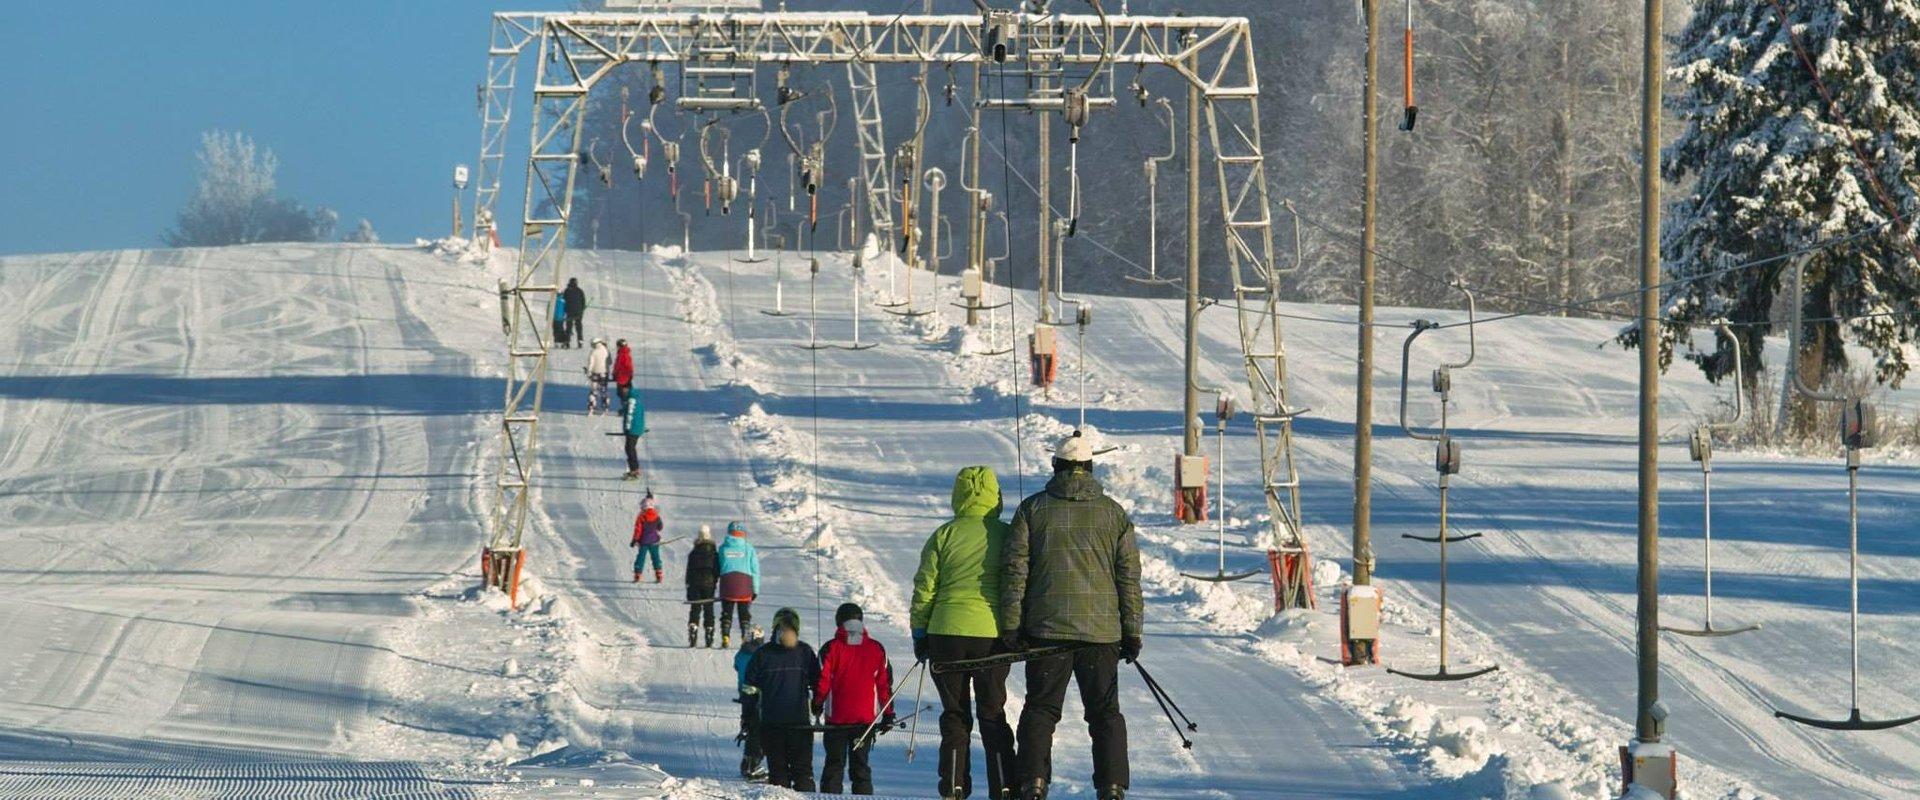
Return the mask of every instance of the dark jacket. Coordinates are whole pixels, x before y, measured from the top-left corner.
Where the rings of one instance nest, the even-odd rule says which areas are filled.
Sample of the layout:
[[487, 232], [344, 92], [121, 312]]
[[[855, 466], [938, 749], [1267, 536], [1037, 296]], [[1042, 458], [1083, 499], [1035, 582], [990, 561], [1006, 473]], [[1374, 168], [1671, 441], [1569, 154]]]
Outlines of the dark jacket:
[[754, 653], [747, 667], [746, 683], [757, 690], [758, 706], [762, 724], [776, 727], [809, 725], [811, 697], [820, 677], [820, 665], [812, 646], [800, 641], [791, 649], [774, 640], [763, 645]]
[[576, 283], [570, 283], [562, 295], [565, 305], [566, 316], [577, 317], [582, 316], [587, 307], [585, 293]]
[[709, 600], [714, 598], [718, 580], [717, 549], [715, 543], [709, 540], [696, 540], [685, 562], [687, 600]]
[[1103, 643], [1140, 635], [1143, 604], [1140, 585], [1140, 567], [1135, 528], [1118, 504], [1106, 496], [1094, 476], [1083, 472], [1056, 473], [1044, 490], [1024, 500], [1013, 516], [1006, 544], [1001, 584], [999, 623], [1003, 630], [1020, 629], [1030, 638]]

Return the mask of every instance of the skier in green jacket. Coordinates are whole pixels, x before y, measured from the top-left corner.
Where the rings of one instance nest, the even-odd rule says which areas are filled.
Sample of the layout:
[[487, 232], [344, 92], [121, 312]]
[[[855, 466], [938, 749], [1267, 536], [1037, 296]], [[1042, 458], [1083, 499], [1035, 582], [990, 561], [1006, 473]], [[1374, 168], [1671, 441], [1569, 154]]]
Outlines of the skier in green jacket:
[[[985, 657], [999, 653], [997, 611], [1004, 546], [1009, 530], [1000, 518], [1003, 503], [997, 477], [988, 466], [970, 466], [957, 473], [952, 492], [953, 517], [927, 539], [915, 577], [910, 616], [916, 660], [939, 663]], [[944, 710], [940, 718], [939, 796], [952, 800], [969, 797], [972, 785], [969, 752], [973, 720], [969, 705], [977, 710], [985, 756], [989, 799], [1002, 800], [1004, 790], [1013, 787], [1014, 739], [1004, 711], [1009, 666], [1002, 666], [933, 676]]]
[[1093, 474], [1093, 448], [1078, 430], [1057, 445], [1053, 459], [1054, 474], [1044, 490], [1024, 500], [1015, 512], [1006, 541], [999, 606], [1000, 642], [1009, 650], [1060, 646], [1069, 650], [1025, 661], [1026, 700], [1019, 722], [1017, 737], [1021, 800], [1044, 800], [1051, 777], [1051, 744], [1069, 679], [1078, 685], [1092, 742], [1093, 784], [1099, 800], [1122, 800], [1129, 785], [1126, 723], [1120, 709], [1117, 681], [1118, 660], [1134, 661], [1141, 652], [1143, 605], [1136, 531], [1126, 512], [1105, 493]]

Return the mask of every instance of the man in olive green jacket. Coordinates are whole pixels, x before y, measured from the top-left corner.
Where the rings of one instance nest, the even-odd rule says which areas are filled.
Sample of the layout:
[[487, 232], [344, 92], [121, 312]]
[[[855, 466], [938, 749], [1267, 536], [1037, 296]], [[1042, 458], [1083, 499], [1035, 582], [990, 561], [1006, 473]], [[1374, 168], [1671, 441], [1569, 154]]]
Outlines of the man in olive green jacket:
[[1067, 652], [1027, 660], [1025, 668], [1027, 693], [1017, 735], [1020, 796], [1025, 800], [1043, 800], [1051, 779], [1051, 746], [1069, 679], [1078, 685], [1092, 742], [1093, 782], [1100, 800], [1122, 800], [1129, 785], [1126, 722], [1120, 710], [1117, 684], [1118, 660], [1135, 660], [1142, 648], [1142, 601], [1136, 531], [1124, 510], [1106, 494], [1094, 476], [1092, 446], [1076, 431], [1055, 448], [1054, 475], [1044, 490], [1024, 500], [1015, 513], [1006, 544], [999, 607], [1002, 645], [1009, 649], [1065, 647]]
[[[916, 660], [940, 663], [985, 657], [999, 653], [996, 620], [1004, 545], [1009, 527], [1000, 520], [1003, 504], [996, 476], [987, 466], [964, 467], [956, 477], [952, 493], [953, 519], [939, 527], [926, 542], [915, 578], [911, 609], [911, 622]], [[968, 705], [978, 709], [990, 799], [1001, 800], [1013, 783], [1014, 739], [1004, 711], [1005, 682], [1011, 667], [1002, 666], [933, 676], [944, 710], [940, 718], [939, 790], [941, 798], [967, 798], [971, 793], [970, 745], [973, 719]]]

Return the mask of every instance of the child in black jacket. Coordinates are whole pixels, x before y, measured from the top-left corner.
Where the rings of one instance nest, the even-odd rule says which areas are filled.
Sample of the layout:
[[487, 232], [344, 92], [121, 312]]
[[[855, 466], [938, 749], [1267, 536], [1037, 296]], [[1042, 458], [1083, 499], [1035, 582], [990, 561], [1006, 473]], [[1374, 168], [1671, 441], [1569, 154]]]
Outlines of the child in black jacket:
[[697, 633], [704, 628], [706, 647], [714, 647], [714, 621], [718, 575], [717, 547], [708, 525], [702, 525], [686, 561], [686, 598], [689, 603], [688, 631], [689, 647], [697, 647]]
[[819, 680], [820, 665], [814, 650], [799, 638], [800, 620], [798, 612], [790, 608], [783, 608], [775, 614], [772, 640], [755, 652], [747, 668], [746, 684], [755, 691], [760, 718], [760, 739], [768, 762], [769, 784], [808, 793], [815, 790], [812, 768], [814, 737], [810, 712], [813, 693]]

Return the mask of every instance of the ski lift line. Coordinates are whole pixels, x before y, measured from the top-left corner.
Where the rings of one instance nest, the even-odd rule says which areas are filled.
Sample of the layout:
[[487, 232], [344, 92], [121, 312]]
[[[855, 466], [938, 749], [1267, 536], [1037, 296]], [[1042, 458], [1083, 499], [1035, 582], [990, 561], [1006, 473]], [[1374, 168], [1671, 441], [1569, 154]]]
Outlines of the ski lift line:
[[[1009, 295], [1008, 311], [1010, 340], [1007, 352], [1011, 366], [1014, 389], [1013, 408], [1016, 460], [1016, 484], [1018, 495], [1024, 498], [1024, 421], [1021, 408], [1027, 384], [1022, 379], [1017, 347], [1012, 340], [1017, 338], [1018, 325], [1017, 316], [1018, 304], [1012, 300], [1014, 281], [1009, 273], [1007, 280]], [[1002, 145], [994, 147], [1002, 163], [1003, 193], [1009, 212], [1013, 212], [1013, 199], [1010, 193], [1010, 175], [1014, 172], [1003, 148], [1008, 139], [1008, 110], [1004, 105], [1000, 110], [1000, 129]], [[1003, 64], [996, 71], [1000, 98], [1007, 98], [1006, 68]], [[1006, 229], [1004, 245], [1010, 272], [1013, 262], [1012, 238], [1010, 227]], [[982, 141], [992, 146], [991, 140], [983, 137]], [[1002, 213], [1003, 223], [1008, 217], [1008, 213]], [[1031, 184], [1027, 184], [1029, 189], [1038, 194]]]

